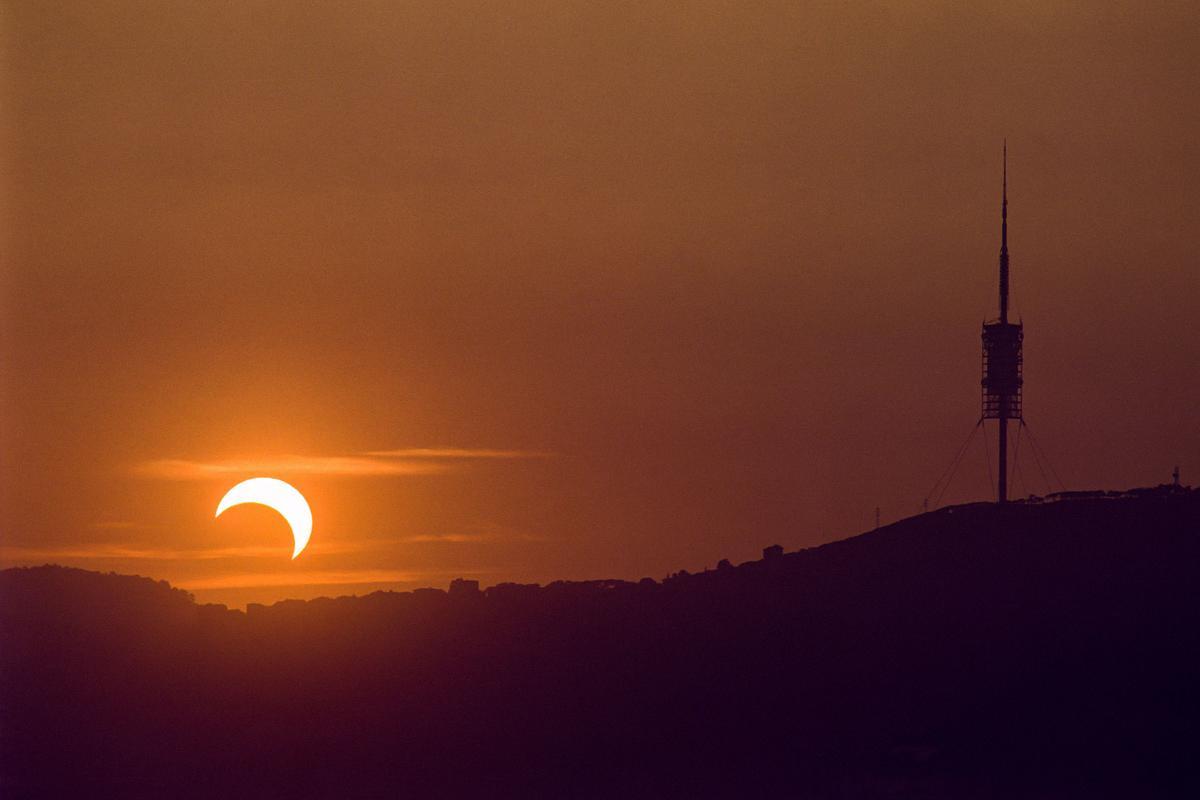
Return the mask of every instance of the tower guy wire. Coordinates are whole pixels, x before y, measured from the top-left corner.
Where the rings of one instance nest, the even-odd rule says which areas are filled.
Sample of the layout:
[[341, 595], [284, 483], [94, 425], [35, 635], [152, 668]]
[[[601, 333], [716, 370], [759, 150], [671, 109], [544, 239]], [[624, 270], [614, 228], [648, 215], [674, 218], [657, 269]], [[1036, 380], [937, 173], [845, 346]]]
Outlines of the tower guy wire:
[[[1026, 433], [1035, 454], [1035, 458], [1040, 462], [1044, 462], [1046, 469], [1048, 469], [1059, 489], [1065, 491], [1067, 487], [1055, 469], [1034, 435], [1030, 426], [1022, 420], [1022, 424], [1026, 429]], [[1047, 485], [1052, 487], [1048, 478]]]
[[957, 468], [975, 435], [982, 425], [983, 421], [981, 417], [972, 427], [967, 437], [960, 446], [951, 462], [945, 469], [923, 500], [923, 509], [928, 509], [932, 500], [932, 507], [936, 510], [939, 506], [941, 499], [953, 478]]

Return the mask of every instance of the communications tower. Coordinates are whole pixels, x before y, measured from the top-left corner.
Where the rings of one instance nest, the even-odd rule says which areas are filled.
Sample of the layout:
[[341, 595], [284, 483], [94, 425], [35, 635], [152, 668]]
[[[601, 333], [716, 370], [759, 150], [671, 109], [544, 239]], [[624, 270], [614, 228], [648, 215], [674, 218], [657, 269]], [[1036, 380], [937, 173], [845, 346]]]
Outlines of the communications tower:
[[1022, 356], [1023, 328], [1021, 322], [1013, 323], [1009, 322], [1009, 256], [1007, 244], [1007, 193], [1006, 146], [1005, 142], [1003, 161], [1001, 248], [999, 256], [999, 318], [982, 324], [982, 420], [995, 419], [998, 423], [998, 502], [1002, 504], [1008, 501], [1008, 469], [1007, 438], [1009, 420], [1022, 421]]

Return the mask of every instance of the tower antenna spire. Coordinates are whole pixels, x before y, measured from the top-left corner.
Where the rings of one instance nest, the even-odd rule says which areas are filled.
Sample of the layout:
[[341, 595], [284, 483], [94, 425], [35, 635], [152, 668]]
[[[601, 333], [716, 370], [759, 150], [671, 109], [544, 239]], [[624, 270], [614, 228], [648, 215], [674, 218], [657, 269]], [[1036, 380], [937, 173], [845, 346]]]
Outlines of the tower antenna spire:
[[1009, 257], [1007, 243], [1007, 146], [1005, 138], [1003, 147], [1002, 196], [1002, 237], [1000, 253], [1000, 276], [999, 280], [1000, 306], [1000, 322], [1008, 323], [1009, 287]]

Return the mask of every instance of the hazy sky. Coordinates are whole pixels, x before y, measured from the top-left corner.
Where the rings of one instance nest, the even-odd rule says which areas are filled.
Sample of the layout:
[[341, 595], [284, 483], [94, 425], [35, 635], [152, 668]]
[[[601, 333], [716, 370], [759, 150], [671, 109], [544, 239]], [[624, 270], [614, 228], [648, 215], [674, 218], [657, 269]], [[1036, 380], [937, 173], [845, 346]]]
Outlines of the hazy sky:
[[[980, 322], [996, 313], [1001, 140], [1008, 136], [1013, 310], [1026, 321], [1026, 419], [1068, 488], [1125, 487], [1165, 482], [1178, 463], [1185, 482], [1200, 482], [1199, 374], [1200, 16], [1193, 2], [592, 2], [517, 0], [490, 2], [9, 2], [3, 3], [0, 361], [0, 565], [56, 562], [160, 577], [222, 603], [442, 584], [459, 575], [491, 582], [647, 576], [753, 558], [769, 543], [798, 548], [845, 536], [916, 511], [979, 415]], [[292, 563], [287, 526], [269, 510], [246, 506], [211, 519], [223, 491], [256, 473], [288, 479], [311, 499], [315, 522], [310, 550]], [[979, 439], [943, 502], [987, 498], [991, 488]], [[1014, 494], [1047, 489], [1024, 449]]]

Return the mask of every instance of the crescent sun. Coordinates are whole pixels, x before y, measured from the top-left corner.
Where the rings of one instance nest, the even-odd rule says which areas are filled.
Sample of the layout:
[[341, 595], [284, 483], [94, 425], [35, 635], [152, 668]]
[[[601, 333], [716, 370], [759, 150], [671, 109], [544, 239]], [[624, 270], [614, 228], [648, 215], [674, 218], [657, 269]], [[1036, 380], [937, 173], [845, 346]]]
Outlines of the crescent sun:
[[241, 482], [230, 489], [219, 502], [214, 518], [219, 517], [227, 508], [248, 503], [255, 503], [267, 506], [278, 512], [289, 523], [294, 539], [293, 560], [307, 547], [312, 528], [312, 516], [309, 504], [299, 491], [284, 481], [272, 478], [252, 478]]

